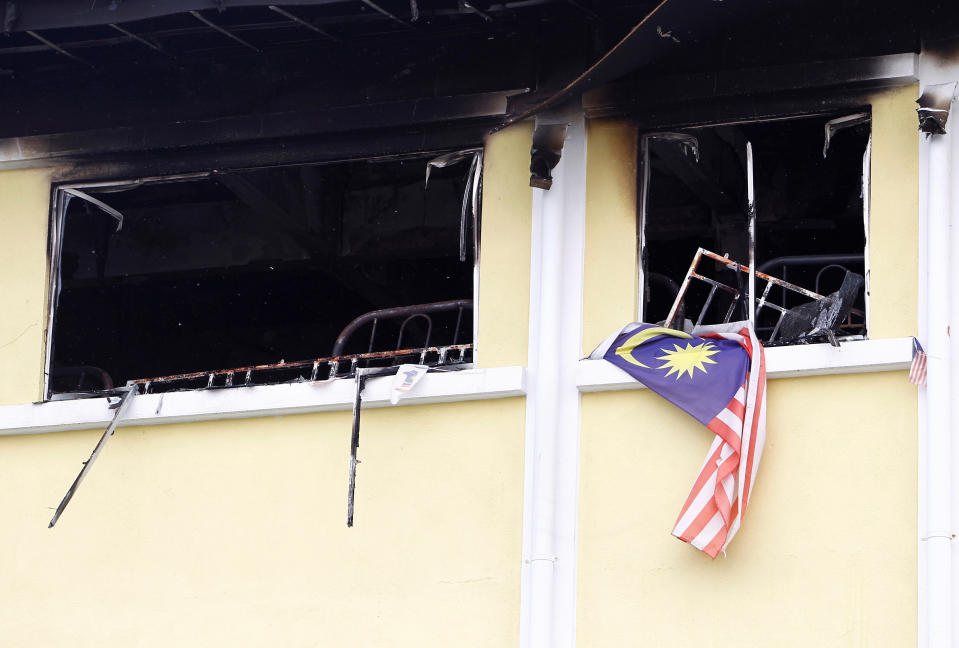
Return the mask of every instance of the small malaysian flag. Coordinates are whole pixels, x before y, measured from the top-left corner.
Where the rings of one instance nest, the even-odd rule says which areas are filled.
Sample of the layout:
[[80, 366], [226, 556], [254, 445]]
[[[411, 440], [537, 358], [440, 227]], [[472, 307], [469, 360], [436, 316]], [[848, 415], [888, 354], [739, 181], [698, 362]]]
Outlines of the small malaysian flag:
[[913, 337], [913, 357], [910, 370], [909, 381], [914, 384], [920, 386], [925, 386], [927, 379], [927, 356], [918, 340]]

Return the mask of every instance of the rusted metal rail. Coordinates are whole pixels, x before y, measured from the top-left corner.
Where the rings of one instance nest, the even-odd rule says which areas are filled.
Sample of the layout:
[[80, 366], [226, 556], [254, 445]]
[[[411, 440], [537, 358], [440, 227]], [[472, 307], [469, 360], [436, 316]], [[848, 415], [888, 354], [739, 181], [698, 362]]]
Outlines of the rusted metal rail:
[[[677, 322], [677, 316], [681, 309], [688, 310], [685, 298], [692, 281], [698, 280], [711, 287], [695, 322], [696, 327], [701, 325], [718, 291], [731, 295], [730, 304], [722, 321], [729, 322], [742, 296], [739, 289], [728, 285], [700, 273], [698, 267], [703, 258], [715, 261], [732, 271], [750, 275], [750, 268], [727, 257], [698, 247], [665, 323], [669, 327], [682, 326], [682, 322]], [[811, 302], [821, 302], [832, 303], [834, 299], [757, 270], [754, 274], [755, 278], [766, 283], [761, 295], [752, 299], [755, 306], [755, 317], [758, 318], [761, 310], [767, 308], [779, 312], [778, 317], [766, 342], [774, 342], [787, 315], [794, 310], [769, 301], [770, 290], [775, 286], [808, 299]], [[857, 309], [849, 309], [851, 314], [864, 318], [864, 313]], [[834, 337], [831, 330], [821, 330], [834, 343]]]
[[[295, 378], [275, 382], [330, 380], [334, 378], [354, 376], [358, 368], [364, 368], [409, 362], [431, 366], [442, 366], [467, 362], [473, 345], [459, 343], [465, 310], [472, 310], [473, 300], [462, 299], [375, 310], [361, 315], [353, 320], [339, 333], [330, 356], [296, 361], [253, 365], [191, 372], [131, 380], [126, 384], [136, 387], [139, 393], [150, 393], [153, 388], [174, 386], [178, 383], [190, 383], [189, 388], [220, 388], [264, 383], [254, 381], [255, 374], [303, 371]], [[433, 320], [431, 316], [443, 312], [457, 312], [451, 343], [446, 345], [430, 345], [433, 329]], [[394, 350], [373, 351], [376, 340], [377, 325], [380, 321], [402, 319]], [[342, 353], [352, 336], [369, 324], [371, 329], [366, 352], [351, 354]], [[410, 324], [417, 319], [425, 320], [426, 328], [422, 346], [402, 346]], [[205, 385], [196, 383], [205, 380]]]
[[[292, 362], [285, 362], [194, 372], [157, 377], [132, 380], [126, 384], [138, 386], [140, 393], [150, 393], [150, 389], [158, 385], [207, 378], [207, 388], [228, 387], [253, 384], [252, 379], [255, 372], [291, 370], [309, 368], [310, 376], [308, 380], [312, 381], [353, 376], [359, 364], [383, 361], [416, 360], [419, 364], [434, 365], [444, 365], [465, 362], [468, 353], [472, 348], [471, 343], [445, 346], [403, 349], [393, 351], [375, 352], [328, 357]], [[320, 371], [327, 371], [326, 376], [320, 377]], [[236, 375], [242, 376], [240, 382], [236, 381]], [[216, 379], [223, 379], [219, 384]]]

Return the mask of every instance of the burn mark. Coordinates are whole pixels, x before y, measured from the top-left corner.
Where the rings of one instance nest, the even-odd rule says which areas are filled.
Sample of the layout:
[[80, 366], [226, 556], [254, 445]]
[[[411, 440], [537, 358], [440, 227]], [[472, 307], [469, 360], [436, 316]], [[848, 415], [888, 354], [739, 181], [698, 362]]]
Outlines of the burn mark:
[[567, 133], [567, 124], [537, 124], [532, 137], [530, 172], [531, 174], [529, 183], [531, 187], [547, 190], [551, 188], [553, 178], [551, 174], [552, 170], [560, 161]]
[[956, 93], [957, 82], [948, 83], [926, 86], [916, 103], [920, 104], [917, 110], [919, 121], [919, 130], [927, 135], [946, 134], [946, 125]]

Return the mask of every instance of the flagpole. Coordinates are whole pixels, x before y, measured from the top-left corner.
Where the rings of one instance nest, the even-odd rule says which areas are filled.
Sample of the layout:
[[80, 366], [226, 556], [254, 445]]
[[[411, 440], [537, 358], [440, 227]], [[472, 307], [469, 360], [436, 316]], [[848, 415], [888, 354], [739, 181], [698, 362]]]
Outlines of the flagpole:
[[748, 245], [749, 281], [748, 286], [749, 320], [752, 327], [755, 332], [755, 257], [756, 233], [756, 216], [752, 145], [748, 140], [746, 144], [747, 189]]

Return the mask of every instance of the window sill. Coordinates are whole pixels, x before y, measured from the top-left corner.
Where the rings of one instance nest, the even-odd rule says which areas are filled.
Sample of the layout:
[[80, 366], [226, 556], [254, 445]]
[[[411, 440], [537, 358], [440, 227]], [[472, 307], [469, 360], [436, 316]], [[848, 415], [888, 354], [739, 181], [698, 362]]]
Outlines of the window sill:
[[[844, 341], [838, 349], [826, 344], [821, 344], [766, 348], [767, 375], [769, 379], [837, 374], [891, 371], [910, 369], [912, 354], [912, 338], [892, 338], [888, 339]], [[591, 392], [641, 389], [645, 387], [618, 368], [604, 360], [581, 360], [577, 369], [577, 385], [580, 392]]]
[[[334, 411], [350, 411], [353, 404], [355, 381], [347, 379], [340, 379], [329, 382], [299, 383], [174, 392], [138, 396], [130, 406], [130, 413], [119, 425], [124, 426], [161, 424], [235, 418], [245, 418]], [[526, 395], [526, 368], [517, 366], [426, 374], [398, 406], [513, 397]], [[5, 406], [0, 407], [0, 436], [33, 434], [106, 427], [112, 418], [113, 410], [108, 409], [107, 398], [90, 398]], [[392, 376], [368, 379], [363, 392], [363, 407], [390, 407], [389, 394]]]

